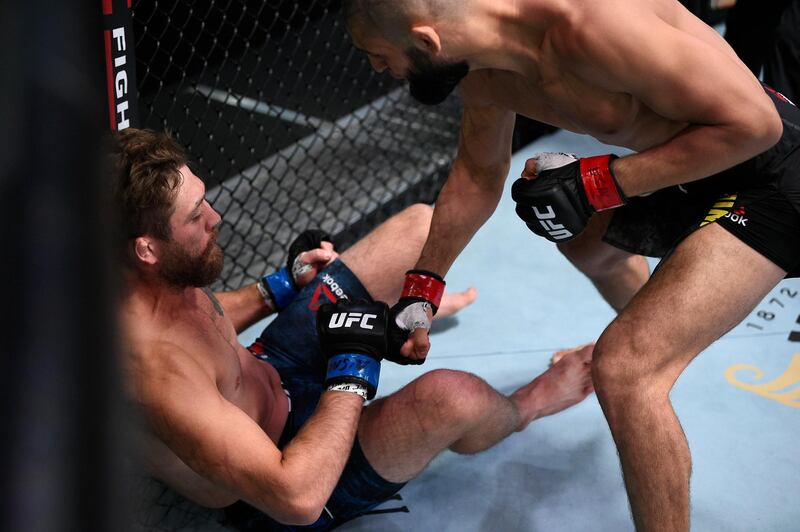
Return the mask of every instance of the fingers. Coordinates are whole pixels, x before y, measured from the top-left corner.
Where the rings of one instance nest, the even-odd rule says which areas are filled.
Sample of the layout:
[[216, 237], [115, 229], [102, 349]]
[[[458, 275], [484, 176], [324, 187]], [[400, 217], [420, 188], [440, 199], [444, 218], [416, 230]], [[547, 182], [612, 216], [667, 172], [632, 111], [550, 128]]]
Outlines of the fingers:
[[292, 270], [292, 274], [298, 286], [303, 287], [313, 280], [319, 272], [335, 260], [339, 256], [333, 249], [332, 243], [323, 242], [322, 247], [312, 250], [300, 253], [296, 258]]
[[331, 258], [327, 261], [326, 266], [333, 262], [340, 255], [335, 251], [334, 246], [331, 242], [326, 241], [322, 241], [320, 247], [322, 249], [329, 252]]
[[400, 350], [400, 354], [408, 358], [415, 360], [424, 360], [429, 352], [430, 344], [427, 330], [423, 328], [417, 328], [409, 336], [408, 340], [403, 344]]
[[427, 329], [420, 328], [414, 330], [411, 335], [411, 337], [414, 347], [414, 356], [411, 358], [421, 359], [425, 359], [430, 348], [430, 343]]
[[298, 256], [298, 260], [303, 263], [313, 265], [317, 265], [319, 264], [324, 265], [330, 262], [334, 257], [335, 253], [332, 248], [332, 244], [327, 250], [325, 247], [323, 242], [323, 247], [301, 253]]
[[414, 347], [413, 340], [410, 336], [403, 344], [400, 349], [400, 354], [407, 358], [414, 358], [413, 353], [414, 355]]
[[529, 179], [534, 179], [537, 175], [536, 171], [537, 163], [537, 158], [533, 157], [535, 158], [528, 159], [525, 164], [524, 168], [521, 174], [521, 177]]

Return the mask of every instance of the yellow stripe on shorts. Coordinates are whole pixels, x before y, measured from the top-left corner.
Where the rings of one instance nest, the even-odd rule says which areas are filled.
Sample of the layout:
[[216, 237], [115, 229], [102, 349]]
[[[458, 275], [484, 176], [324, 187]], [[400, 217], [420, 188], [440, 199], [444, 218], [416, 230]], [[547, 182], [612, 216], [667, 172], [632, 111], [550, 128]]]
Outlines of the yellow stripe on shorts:
[[715, 203], [699, 226], [702, 227], [713, 222], [727, 214], [733, 206], [737, 196], [736, 194], [732, 195], [727, 195], [722, 197]]

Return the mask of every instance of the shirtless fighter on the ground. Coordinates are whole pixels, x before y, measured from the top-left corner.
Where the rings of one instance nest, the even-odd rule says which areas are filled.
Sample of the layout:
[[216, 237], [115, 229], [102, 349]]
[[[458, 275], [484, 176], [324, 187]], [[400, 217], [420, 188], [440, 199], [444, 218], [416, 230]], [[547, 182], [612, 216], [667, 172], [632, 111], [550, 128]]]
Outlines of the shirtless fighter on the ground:
[[[558, 412], [584, 399], [591, 391], [590, 372], [591, 348], [571, 355], [506, 397], [477, 376], [459, 371], [438, 370], [425, 373], [395, 393], [363, 405], [377, 388], [380, 360], [387, 355], [388, 307], [378, 301], [397, 301], [403, 272], [413, 264], [427, 236], [432, 208], [417, 204], [395, 215], [339, 256], [323, 232], [305, 232], [292, 244], [287, 267], [237, 291], [214, 294], [206, 287], [220, 275], [224, 258], [215, 238], [220, 217], [204, 198], [205, 184], [191, 172], [182, 149], [167, 135], [131, 128], [115, 135], [115, 195], [124, 231], [120, 240], [125, 266], [125, 289], [120, 312], [123, 334], [123, 368], [129, 396], [142, 410], [146, 426], [141, 428], [141, 456], [150, 473], [193, 501], [212, 508], [233, 505], [229, 513], [242, 529], [273, 530], [287, 524], [310, 525], [321, 531], [359, 515], [388, 499], [446, 448], [467, 455], [487, 449], [535, 419]], [[277, 309], [278, 315], [249, 349], [238, 343], [237, 333]], [[440, 314], [450, 314], [471, 303], [476, 294], [472, 291], [442, 296]], [[321, 307], [320, 337], [314, 322]]]

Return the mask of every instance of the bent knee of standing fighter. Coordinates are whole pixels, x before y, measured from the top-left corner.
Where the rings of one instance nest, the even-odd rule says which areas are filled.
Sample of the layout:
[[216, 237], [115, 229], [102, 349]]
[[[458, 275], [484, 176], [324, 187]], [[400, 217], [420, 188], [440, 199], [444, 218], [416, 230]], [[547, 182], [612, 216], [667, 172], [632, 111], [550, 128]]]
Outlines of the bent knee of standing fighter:
[[602, 275], [609, 272], [615, 266], [623, 263], [632, 255], [603, 241], [603, 237], [613, 214], [611, 211], [596, 214], [589, 222], [585, 231], [570, 241], [557, 244], [557, 249], [579, 270], [590, 277]]

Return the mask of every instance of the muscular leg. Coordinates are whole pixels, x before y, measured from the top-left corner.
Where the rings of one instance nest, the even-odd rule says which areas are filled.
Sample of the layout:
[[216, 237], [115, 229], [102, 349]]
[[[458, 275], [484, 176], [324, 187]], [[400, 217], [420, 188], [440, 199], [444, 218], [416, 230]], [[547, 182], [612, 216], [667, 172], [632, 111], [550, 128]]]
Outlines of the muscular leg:
[[459, 453], [472, 454], [489, 448], [515, 431], [523, 430], [534, 419], [558, 412], [584, 399], [592, 391], [590, 370], [591, 348], [568, 356], [541, 375], [509, 396], [501, 395], [476, 375], [452, 370], [434, 370], [416, 379], [396, 393], [372, 403], [363, 412], [359, 428], [359, 440], [367, 458], [378, 473], [388, 480], [396, 482], [407, 481], [420, 473], [433, 457], [447, 448]]
[[593, 216], [584, 232], [576, 238], [567, 243], [559, 244], [558, 248], [578, 270], [585, 274], [593, 283], [605, 300], [618, 312], [624, 308], [649, 277], [649, 267], [644, 257], [628, 253], [602, 241], [602, 238], [611, 219], [612, 210]]
[[[415, 265], [428, 235], [433, 208], [424, 204], [414, 204], [390, 218], [341, 254], [341, 259], [354, 272], [373, 298], [387, 302], [390, 306], [396, 302], [400, 294], [404, 280], [404, 273]], [[445, 292], [437, 317], [442, 317], [452, 314], [475, 300], [477, 292], [473, 287], [464, 292], [456, 293]]]
[[687, 441], [669, 400], [669, 393], [675, 381], [695, 356], [740, 321], [784, 276], [785, 272], [716, 224], [711, 224], [693, 233], [679, 246], [598, 340], [594, 351], [593, 378], [599, 399], [617, 446], [625, 482], [637, 531], [683, 531], [689, 528], [689, 483], [691, 459]]

